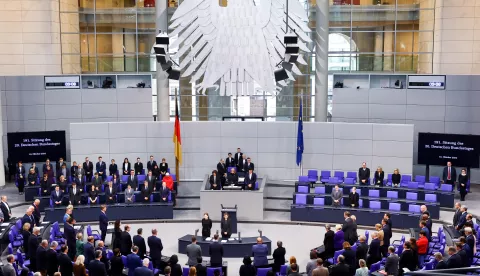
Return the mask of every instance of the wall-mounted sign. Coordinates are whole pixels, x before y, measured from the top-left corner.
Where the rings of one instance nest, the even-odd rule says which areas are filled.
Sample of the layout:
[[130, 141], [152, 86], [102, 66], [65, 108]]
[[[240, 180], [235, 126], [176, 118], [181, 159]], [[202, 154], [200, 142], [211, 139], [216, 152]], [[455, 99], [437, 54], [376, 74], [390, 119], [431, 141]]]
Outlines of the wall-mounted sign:
[[446, 77], [443, 75], [409, 75], [408, 78], [408, 88], [411, 89], [441, 89], [441, 90], [445, 89], [446, 85]]
[[79, 89], [80, 87], [80, 77], [78, 76], [45, 76], [45, 89]]

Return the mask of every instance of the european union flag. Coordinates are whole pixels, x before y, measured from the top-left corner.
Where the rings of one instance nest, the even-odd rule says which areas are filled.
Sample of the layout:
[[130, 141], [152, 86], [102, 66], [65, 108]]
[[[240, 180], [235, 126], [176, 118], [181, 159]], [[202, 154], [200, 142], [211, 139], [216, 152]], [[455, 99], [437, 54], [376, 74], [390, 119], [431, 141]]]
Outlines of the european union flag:
[[297, 143], [297, 149], [296, 160], [297, 166], [301, 166], [300, 165], [302, 161], [302, 157], [304, 149], [303, 130], [303, 121], [302, 117], [303, 113], [303, 108], [302, 97], [300, 100], [299, 114], [298, 117], [298, 124]]

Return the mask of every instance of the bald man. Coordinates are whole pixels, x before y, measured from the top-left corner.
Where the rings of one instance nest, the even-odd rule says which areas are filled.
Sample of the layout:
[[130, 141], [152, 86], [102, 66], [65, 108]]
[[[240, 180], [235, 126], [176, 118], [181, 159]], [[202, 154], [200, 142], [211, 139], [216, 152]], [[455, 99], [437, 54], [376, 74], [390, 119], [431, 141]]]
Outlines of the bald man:
[[254, 266], [259, 266], [268, 265], [268, 258], [267, 260], [268, 252], [268, 248], [263, 242], [261, 237], [257, 237], [257, 244], [253, 245], [252, 248], [252, 254], [254, 258]]

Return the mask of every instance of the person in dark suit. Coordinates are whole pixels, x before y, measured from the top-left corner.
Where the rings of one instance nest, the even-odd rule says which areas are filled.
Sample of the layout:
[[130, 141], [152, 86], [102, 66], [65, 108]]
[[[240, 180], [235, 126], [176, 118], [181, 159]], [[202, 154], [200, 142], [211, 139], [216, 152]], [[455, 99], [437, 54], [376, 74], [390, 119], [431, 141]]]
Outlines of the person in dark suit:
[[52, 185], [53, 182], [52, 179], [49, 179], [47, 174], [44, 174], [42, 179], [40, 180], [41, 192], [42, 196], [45, 196], [50, 194], [51, 193]]
[[240, 167], [243, 162], [242, 163], [243, 159], [243, 153], [242, 153], [240, 148], [237, 148], [237, 151], [234, 156], [235, 166], [236, 166], [238, 171], [240, 171]]
[[471, 263], [469, 260], [468, 254], [466, 250], [465, 250], [460, 242], [456, 242], [455, 245], [457, 253], [455, 253], [459, 256], [460, 256], [461, 263], [461, 267], [469, 267]]
[[335, 252], [334, 245], [334, 238], [335, 234], [333, 230], [331, 230], [331, 226], [328, 224], [326, 224], [325, 229], [326, 227], [326, 232], [325, 232], [323, 244], [324, 248], [324, 253], [319, 256], [321, 258], [325, 260], [329, 258], [334, 256], [334, 250]]
[[460, 202], [456, 202], [454, 207], [455, 209], [455, 211], [453, 219], [453, 224], [451, 225], [456, 226], [458, 224], [460, 217], [462, 214], [461, 208], [461, 204]]
[[217, 171], [219, 176], [221, 177], [225, 177], [227, 172], [227, 168], [224, 160], [222, 159], [220, 159], [219, 163], [217, 165]]
[[57, 179], [60, 179], [60, 176], [64, 176], [65, 179], [68, 180], [70, 176], [70, 170], [68, 170], [67, 165], [66, 163], [62, 163], [64, 164], [58, 169], [57, 170]]
[[261, 237], [258, 237], [257, 240], [257, 244], [256, 244], [252, 246], [252, 250], [253, 262], [255, 266], [260, 266], [267, 265], [268, 263], [268, 258], [267, 260], [268, 253], [268, 249], [266, 245], [263, 242]]
[[459, 268], [463, 267], [462, 266], [462, 262], [461, 258], [457, 253], [457, 252], [456, 248], [452, 246], [453, 247], [449, 247], [448, 252], [449, 257], [446, 263], [448, 269]]
[[358, 174], [359, 180], [359, 184], [362, 185], [369, 185], [368, 180], [370, 177], [370, 170], [367, 166], [366, 162], [364, 162], [363, 161], [361, 169], [360, 167], [359, 170]]
[[359, 207], [359, 195], [360, 194], [356, 193], [356, 187], [353, 187], [350, 192], [349, 197], [350, 206], [353, 207]]
[[106, 248], [103, 241], [101, 241], [101, 240], [97, 242], [97, 247], [95, 249], [97, 252], [98, 250], [102, 252], [102, 256], [100, 260], [103, 264], [104, 263], [107, 270], [108, 272], [109, 268], [109, 260], [107, 259], [107, 255]]
[[83, 186], [84, 186], [86, 182], [86, 174], [85, 169], [84, 169], [82, 164], [79, 164], [78, 167], [75, 172], [72, 176], [74, 179], [72, 180], [78, 184], [76, 185]]
[[51, 193], [51, 199], [55, 207], [58, 207], [62, 205], [63, 201], [64, 195], [62, 191], [60, 191], [60, 187], [58, 185], [54, 188], [56, 189]]
[[127, 185], [129, 185], [131, 186], [133, 190], [137, 190], [138, 185], [138, 181], [137, 177], [134, 172], [135, 171], [130, 171], [130, 175], [127, 180]]
[[[357, 245], [356, 254], [356, 258], [357, 260], [364, 259], [362, 260], [367, 260], [367, 259], [369, 248], [368, 244], [366, 242], [366, 237], [362, 235], [362, 236], [359, 237], [359, 242]], [[360, 267], [358, 266], [360, 265], [356, 264], [356, 268]]]
[[147, 181], [149, 189], [153, 192], [154, 191], [156, 191], [156, 183], [157, 179], [153, 175], [152, 171], [148, 171], [148, 173], [145, 180]]
[[136, 268], [143, 266], [142, 265], [142, 261], [139, 255], [138, 254], [138, 248], [137, 246], [133, 246], [132, 251], [131, 253], [127, 255], [127, 260], [128, 276], [133, 276]]
[[[128, 159], [129, 158], [125, 158], [123, 163], [122, 166], [123, 175], [128, 175], [130, 174], [132, 170], [131, 169], [131, 164]], [[135, 173], [133, 170], [133, 175], [135, 175]]]
[[466, 222], [467, 210], [469, 209], [465, 206], [462, 206], [461, 209], [462, 214], [461, 214], [457, 224], [456, 227], [457, 230], [461, 230], [465, 224]]
[[81, 190], [78, 188], [76, 183], [74, 182], [73, 182], [71, 187], [69, 190], [69, 204], [74, 205], [80, 205], [81, 203]]
[[449, 160], [449, 162], [447, 162], [447, 166], [443, 168], [442, 178], [443, 182], [444, 183], [453, 185], [457, 177], [456, 169], [453, 166], [452, 168], [452, 164]]
[[75, 161], [73, 161], [72, 166], [70, 168], [70, 175], [73, 177], [71, 178], [75, 177], [76, 172], [78, 168], [77, 162]]
[[30, 168], [29, 171], [28, 175], [27, 176], [28, 185], [30, 186], [34, 186], [36, 184], [38, 176], [39, 175], [35, 173], [34, 168]]
[[[474, 249], [476, 244], [475, 239], [473, 235], [473, 232], [471, 227], [465, 227], [464, 231], [466, 236], [465, 238], [466, 242], [464, 243], [468, 244], [468, 254], [471, 262], [474, 254]], [[460, 240], [461, 242], [463, 241], [461, 240]]]
[[29, 256], [27, 256], [30, 260], [30, 269], [33, 271], [37, 271], [36, 266], [36, 253], [40, 243], [41, 238], [40, 235], [40, 229], [36, 227], [35, 226], [33, 232], [30, 236], [28, 242], [28, 252]]
[[99, 172], [95, 172], [94, 177], [92, 180], [92, 186], [94, 186], [96, 191], [100, 192], [101, 190], [101, 188], [103, 184], [103, 180], [98, 173]]
[[85, 264], [88, 267], [90, 263], [91, 262], [95, 259], [94, 242], [94, 238], [93, 236], [89, 236], [87, 239], [87, 243], [84, 244], [84, 248]]
[[392, 186], [395, 187], [399, 187], [400, 185], [401, 180], [401, 176], [399, 172], [399, 169], [397, 168], [395, 169], [394, 170], [394, 171], [392, 175]]
[[345, 262], [345, 258], [343, 255], [339, 255], [337, 259], [337, 264], [332, 267], [331, 270], [330, 276], [340, 276], [351, 275], [349, 265], [348, 266]]
[[222, 237], [223, 239], [227, 239], [230, 238], [232, 232], [231, 227], [231, 220], [229, 217], [228, 213], [225, 212], [221, 221], [221, 231]]
[[251, 162], [251, 158], [249, 157], [248, 157], [244, 166], [244, 171], [247, 172], [251, 169], [253, 172], [255, 167], [254, 165], [255, 164]]
[[466, 171], [465, 167], [464, 169], [461, 170], [461, 174], [458, 177], [458, 183], [461, 197], [461, 201], [464, 201], [467, 193], [467, 184], [469, 180]]
[[109, 166], [109, 173], [111, 176], [116, 175], [118, 175], [119, 174], [118, 169], [117, 163], [116, 165], [114, 158], [113, 160], [112, 158], [111, 163]]
[[66, 241], [66, 243], [69, 248], [68, 252], [70, 259], [74, 259], [76, 255], [76, 231], [74, 228], [75, 220], [71, 217], [70, 216], [65, 224], [64, 222], [64, 237]]
[[379, 186], [383, 186], [384, 176], [384, 172], [382, 168], [382, 167], [379, 166], [376, 171], [374, 175], [374, 185]]
[[111, 260], [110, 259], [111, 269], [111, 276], [120, 275], [122, 275], [123, 270], [124, 266], [119, 248], [115, 248], [113, 251], [113, 256]]
[[152, 236], [148, 237], [147, 241], [150, 251], [150, 258], [152, 259], [153, 265], [156, 268], [160, 268], [163, 246], [160, 238], [157, 237], [157, 229], [152, 229]]
[[389, 253], [388, 257], [386, 258], [385, 269], [384, 269], [387, 274], [387, 275], [398, 276], [398, 270], [399, 258], [397, 254], [395, 254], [395, 248], [392, 246], [391, 245], [388, 249], [388, 253]]
[[135, 175], [139, 175], [142, 174], [143, 170], [143, 164], [140, 159], [141, 158], [137, 157], [137, 161], [134, 165], [134, 169]]
[[168, 163], [166, 163], [166, 159], [164, 158], [162, 158], [160, 165], [159, 163], [159, 168], [161, 175], [166, 175], [166, 174], [168, 171]]
[[222, 177], [217, 176], [217, 171], [213, 169], [212, 174], [209, 179], [210, 187], [211, 190], [221, 190], [221, 179]]
[[223, 252], [223, 247], [221, 243], [219, 241], [219, 235], [215, 234], [213, 238], [213, 242], [209, 245], [209, 251], [211, 267], [222, 267], [223, 262], [222, 259], [224, 253]]
[[11, 210], [9, 205], [7, 201], [7, 196], [1, 196], [1, 199], [0, 208], [3, 214], [4, 220], [5, 222], [9, 221], [12, 215], [11, 214]]
[[150, 159], [147, 163], [147, 170], [153, 170], [155, 166], [156, 164], [157, 166], [157, 162], [154, 159], [153, 154], [152, 156], [151, 154]]
[[238, 167], [237, 172], [242, 176], [248, 172], [246, 169], [247, 169], [247, 159], [246, 154], [243, 154], [242, 152], [242, 158], [240, 160]]
[[112, 204], [116, 203], [116, 197], [117, 193], [116, 189], [113, 185], [112, 181], [110, 181], [108, 182], [108, 186], [105, 190], [106, 202], [108, 204]]
[[209, 214], [205, 212], [201, 222], [202, 224], [202, 236], [203, 240], [211, 236], [212, 221], [209, 217]]
[[101, 240], [104, 241], [106, 237], [108, 225], [108, 217], [106, 216], [106, 212], [107, 208], [106, 205], [101, 205], [100, 209], [101, 211], [99, 217], [99, 225], [101, 232]]
[[41, 214], [39, 207], [40, 203], [40, 201], [39, 199], [35, 199], [32, 205], [33, 209], [33, 214], [32, 212], [35, 221], [35, 225], [38, 226], [40, 226]]
[[236, 167], [235, 159], [232, 157], [232, 153], [230, 152], [229, 151], [227, 158], [225, 160], [225, 166], [227, 170], [230, 167]]
[[60, 175], [58, 182], [56, 183], [59, 188], [60, 186], [60, 190], [63, 192], [61, 193], [65, 193], [67, 189], [67, 185], [68, 185], [67, 181], [64, 175]]
[[400, 257], [399, 264], [399, 275], [403, 275], [403, 269], [406, 268], [410, 270], [410, 271], [414, 271], [416, 270], [416, 266], [418, 261], [413, 251], [412, 250], [411, 243], [408, 241], [406, 241], [403, 246], [403, 251]]
[[[245, 186], [245, 190], [254, 190], [255, 188], [255, 184], [257, 180], [257, 176], [256, 175], [253, 171], [253, 168], [249, 168], [248, 171], [248, 172], [245, 176], [244, 182]], [[253, 166], [253, 163], [252, 164]]]
[[69, 250], [68, 251], [68, 246], [64, 245], [62, 245], [60, 251], [60, 255], [59, 253], [58, 258], [59, 272], [63, 275], [72, 275], [73, 271], [73, 268], [72, 259], [67, 255]]
[[146, 251], [146, 245], [145, 240], [142, 236], [143, 230], [144, 229], [140, 228], [138, 229], [137, 230], [137, 236], [136, 234], [133, 238], [133, 245], [138, 247], [138, 254], [141, 259], [142, 259], [145, 257]]
[[272, 256], [274, 260], [273, 268], [273, 272], [280, 272], [280, 267], [285, 264], [285, 260], [286, 250], [283, 246], [283, 245], [282, 241], [277, 241], [277, 247], [274, 251], [272, 255]]
[[116, 174], [115, 173], [112, 177], [111, 183], [112, 181], [113, 187], [117, 190], [115, 191], [120, 192], [122, 191], [121, 186], [121, 182], [118, 175]]
[[[152, 193], [148, 186], [148, 182], [145, 180], [142, 188], [141, 193], [142, 202], [146, 202], [144, 203], [150, 202], [150, 197]], [[163, 187], [163, 182], [162, 185]]]
[[345, 260], [345, 265], [346, 263], [349, 267], [349, 275], [353, 275], [355, 274], [356, 266], [356, 252], [352, 250], [351, 246], [349, 242], [345, 241], [343, 244], [343, 250], [344, 250], [342, 254], [344, 256]]
[[89, 194], [88, 192], [89, 196], [90, 204], [92, 204], [93, 205], [98, 203], [98, 192], [95, 187], [96, 186], [92, 185], [90, 187]]
[[107, 276], [107, 271], [104, 263], [100, 261], [102, 257], [102, 251], [98, 250], [96, 251], [95, 252], [95, 259], [89, 263], [88, 267], [89, 273], [89, 275], [96, 276]]
[[198, 257], [197, 260], [197, 264], [195, 266], [197, 274], [195, 275], [200, 276], [207, 276], [207, 274], [206, 267], [202, 265], [203, 260], [202, 257]]
[[447, 264], [443, 259], [443, 254], [439, 252], [436, 252], [434, 255], [435, 259], [437, 263], [435, 267], [435, 270], [442, 269], [447, 269]]
[[238, 185], [238, 174], [236, 172], [235, 168], [232, 168], [230, 172], [227, 177], [227, 181], [228, 185]]
[[54, 171], [52, 166], [48, 165], [46, 168], [45, 174], [47, 174], [50, 179], [54, 179]]
[[392, 231], [389, 225], [388, 224], [388, 220], [384, 218], [383, 220], [382, 218], [382, 229], [384, 234], [383, 239], [382, 252], [383, 256], [387, 256], [388, 247], [390, 246], [390, 242], [392, 235]]
[[345, 221], [342, 227], [342, 231], [344, 232], [344, 237], [345, 241], [347, 241], [352, 245], [356, 242], [358, 238], [355, 230], [353, 218], [352, 220], [350, 212], [346, 211], [344, 213], [344, 217]]
[[107, 175], [106, 174], [106, 163], [103, 161], [101, 156], [98, 157], [98, 162], [96, 164], [96, 171], [99, 175], [102, 180], [105, 180]]
[[18, 166], [16, 169], [16, 182], [17, 180], [19, 194], [22, 195], [24, 192], [24, 188], [26, 180], [25, 177], [25, 169], [23, 166], [22, 160], [18, 162]]
[[120, 248], [122, 255], [127, 256], [131, 253], [131, 250], [133, 245], [131, 235], [129, 234], [130, 228], [130, 226], [129, 225], [125, 225], [124, 230], [121, 235], [121, 246]]
[[372, 235], [372, 240], [370, 244], [368, 253], [367, 262], [368, 266], [381, 260], [381, 252], [380, 241], [378, 238], [378, 234], [377, 232], [373, 232]]
[[29, 231], [32, 232], [34, 226], [36, 225], [34, 215], [33, 217], [33, 212], [34, 208], [33, 207], [29, 207], [29, 209], [28, 207], [24, 216], [23, 215], [21, 222], [22, 220], [22, 226], [26, 224], [24, 223], [28, 223], [30, 224], [30, 228]]
[[47, 257], [48, 241], [46, 240], [42, 240], [39, 247], [37, 248], [36, 255], [36, 270], [34, 271], [40, 271], [42, 275], [46, 275], [48, 262]]
[[59, 271], [58, 270], [58, 257], [56, 249], [57, 249], [58, 243], [55, 241], [53, 241], [50, 246], [50, 247], [46, 252], [47, 276], [53, 276], [55, 272]]
[[83, 164], [83, 168], [85, 172], [87, 182], [91, 182], [93, 174], [93, 164], [89, 159], [87, 156], [85, 159], [85, 162]]
[[68, 164], [65, 163], [63, 158], [61, 157], [60, 157], [58, 162], [56, 164], [56, 171], [58, 174], [59, 169], [60, 171], [63, 165], [67, 166], [66, 165]]
[[135, 199], [134, 197], [135, 197], [134, 193], [134, 189], [131, 188], [130, 184], [128, 184], [126, 189], [125, 190], [125, 203], [130, 204], [128, 203], [133, 203]]
[[[134, 276], [154, 276], [153, 271], [148, 268], [150, 261], [149, 259], [144, 259], [142, 263], [143, 264], [141, 267], [137, 267], [134, 271]], [[200, 275], [198, 274], [197, 274], [198, 276]]]
[[160, 198], [161, 202], [168, 202], [171, 192], [166, 186], [166, 182], [162, 182], [162, 186], [160, 192], [159, 190]]

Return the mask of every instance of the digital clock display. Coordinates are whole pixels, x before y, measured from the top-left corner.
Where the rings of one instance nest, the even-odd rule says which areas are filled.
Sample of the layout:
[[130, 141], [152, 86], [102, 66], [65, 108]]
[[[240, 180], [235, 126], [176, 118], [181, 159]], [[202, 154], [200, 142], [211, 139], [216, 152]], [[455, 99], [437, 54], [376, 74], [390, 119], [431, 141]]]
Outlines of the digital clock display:
[[438, 89], [442, 90], [445, 89], [446, 85], [446, 80], [445, 76], [433, 75], [409, 75], [408, 78], [408, 88], [411, 89]]
[[80, 87], [80, 81], [79, 76], [46, 76], [45, 79], [45, 89], [79, 89]]

